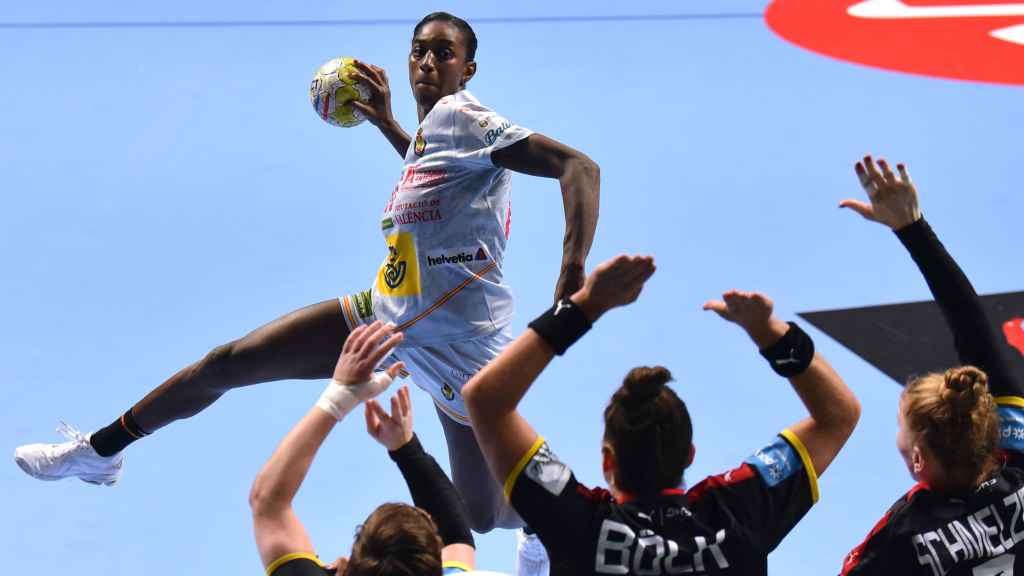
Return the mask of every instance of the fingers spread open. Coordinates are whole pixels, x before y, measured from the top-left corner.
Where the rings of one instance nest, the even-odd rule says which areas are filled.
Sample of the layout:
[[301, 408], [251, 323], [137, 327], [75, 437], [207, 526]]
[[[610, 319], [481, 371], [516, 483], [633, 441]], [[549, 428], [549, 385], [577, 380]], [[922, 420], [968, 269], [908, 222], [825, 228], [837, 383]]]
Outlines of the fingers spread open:
[[402, 386], [398, 393], [399, 397], [399, 405], [401, 414], [403, 418], [407, 418], [411, 415], [412, 409], [409, 390], [408, 386]]
[[380, 423], [374, 410], [375, 400], [372, 399], [365, 402], [365, 407], [364, 412], [367, 432], [371, 435], [375, 436]]
[[870, 194], [872, 185], [870, 177], [867, 171], [862, 163], [858, 162], [855, 166], [855, 171], [858, 178], [861, 184], [862, 188]]
[[879, 159], [879, 165], [881, 168], [883, 177], [887, 183], [895, 183], [896, 179], [895, 175], [888, 164], [884, 159]]
[[382, 327], [382, 322], [378, 320], [365, 327], [361, 326], [348, 337], [351, 342], [351, 346], [350, 351], [354, 354], [361, 354], [363, 350], [367, 347], [369, 342], [373, 339], [374, 335]]
[[[404, 335], [401, 333], [391, 333], [389, 337], [378, 346], [372, 353], [369, 360], [375, 365], [385, 358], [396, 346], [404, 340]], [[393, 328], [388, 331], [393, 330]]]
[[906, 184], [912, 184], [911, 179], [905, 165], [903, 164], [898, 164], [897, 168], [899, 172], [901, 181]]

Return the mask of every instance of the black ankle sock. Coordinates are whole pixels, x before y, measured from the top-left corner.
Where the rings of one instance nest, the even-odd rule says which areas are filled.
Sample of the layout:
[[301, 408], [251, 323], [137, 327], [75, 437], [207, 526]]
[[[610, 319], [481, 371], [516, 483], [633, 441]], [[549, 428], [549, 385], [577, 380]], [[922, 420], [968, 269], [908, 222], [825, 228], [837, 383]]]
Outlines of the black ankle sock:
[[109, 425], [93, 433], [90, 438], [90, 443], [95, 451], [101, 456], [108, 457], [119, 452], [136, 440], [140, 439], [148, 434], [138, 425], [129, 409], [124, 414]]

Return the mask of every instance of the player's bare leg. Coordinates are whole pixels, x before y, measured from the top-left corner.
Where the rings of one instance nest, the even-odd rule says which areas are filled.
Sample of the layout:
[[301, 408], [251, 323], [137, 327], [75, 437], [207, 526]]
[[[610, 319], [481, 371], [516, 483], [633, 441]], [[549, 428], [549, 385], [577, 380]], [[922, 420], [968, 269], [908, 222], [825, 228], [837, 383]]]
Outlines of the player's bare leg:
[[176, 373], [109, 425], [87, 436], [67, 426], [62, 430], [71, 440], [62, 444], [36, 444], [19, 447], [16, 451], [16, 462], [30, 475], [47, 481], [76, 475], [86, 482], [109, 485], [116, 483], [121, 473], [121, 451], [129, 444], [176, 420], [190, 417], [202, 411], [230, 389], [274, 380], [329, 378], [348, 331], [338, 299], [332, 299], [291, 312], [251, 332], [242, 338], [214, 348], [200, 360]]

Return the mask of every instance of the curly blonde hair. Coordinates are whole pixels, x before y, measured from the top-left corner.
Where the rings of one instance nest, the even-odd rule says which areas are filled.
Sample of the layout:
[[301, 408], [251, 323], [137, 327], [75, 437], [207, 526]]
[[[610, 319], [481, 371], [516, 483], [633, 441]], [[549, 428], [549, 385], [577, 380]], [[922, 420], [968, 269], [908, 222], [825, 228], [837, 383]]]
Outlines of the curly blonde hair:
[[948, 369], [945, 373], [931, 373], [915, 379], [908, 384], [901, 398], [901, 407], [906, 423], [926, 449], [940, 464], [946, 475], [945, 479], [950, 488], [965, 488], [973, 486], [980, 476], [995, 466], [999, 437], [999, 425], [995, 400], [988, 390], [988, 377], [982, 370], [971, 365]]

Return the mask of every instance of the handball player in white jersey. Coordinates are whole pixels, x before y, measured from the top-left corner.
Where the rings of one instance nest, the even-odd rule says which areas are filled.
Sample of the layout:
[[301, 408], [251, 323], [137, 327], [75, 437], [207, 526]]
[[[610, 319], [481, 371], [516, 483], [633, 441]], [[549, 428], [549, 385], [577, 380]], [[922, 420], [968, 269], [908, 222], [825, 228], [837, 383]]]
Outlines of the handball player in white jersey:
[[[482, 104], [465, 87], [477, 71], [475, 34], [467, 23], [447, 13], [429, 14], [415, 27], [408, 60], [409, 80], [417, 105], [420, 124], [413, 137], [402, 130], [391, 113], [388, 79], [383, 69], [358, 62], [356, 78], [370, 88], [370, 101], [356, 105], [405, 159], [401, 179], [387, 200], [380, 222], [388, 253], [367, 291], [318, 303], [285, 315], [232, 342], [214, 348], [206, 356], [173, 375], [109, 425], [87, 435], [65, 426], [70, 441], [60, 444], [35, 444], [16, 448], [16, 462], [29, 474], [44, 481], [76, 476], [89, 483], [112, 485], [120, 479], [124, 447], [176, 420], [196, 415], [232, 388], [281, 379], [328, 379], [347, 335], [359, 325], [378, 320], [394, 324], [405, 337], [395, 356], [404, 362], [415, 383], [433, 395], [447, 437], [454, 481], [467, 502], [472, 528], [483, 533], [495, 527], [520, 527], [521, 521], [503, 500], [501, 489], [491, 477], [474, 438], [460, 394], [461, 386], [512, 340], [505, 330], [513, 314], [511, 295], [502, 278], [502, 265], [511, 225], [510, 189], [511, 171], [559, 179], [566, 219], [562, 264], [554, 298], [571, 295], [582, 286], [585, 260], [593, 239], [598, 214], [599, 172], [597, 165], [579, 151], [513, 124]], [[364, 287], [370, 278], [352, 279]]]

